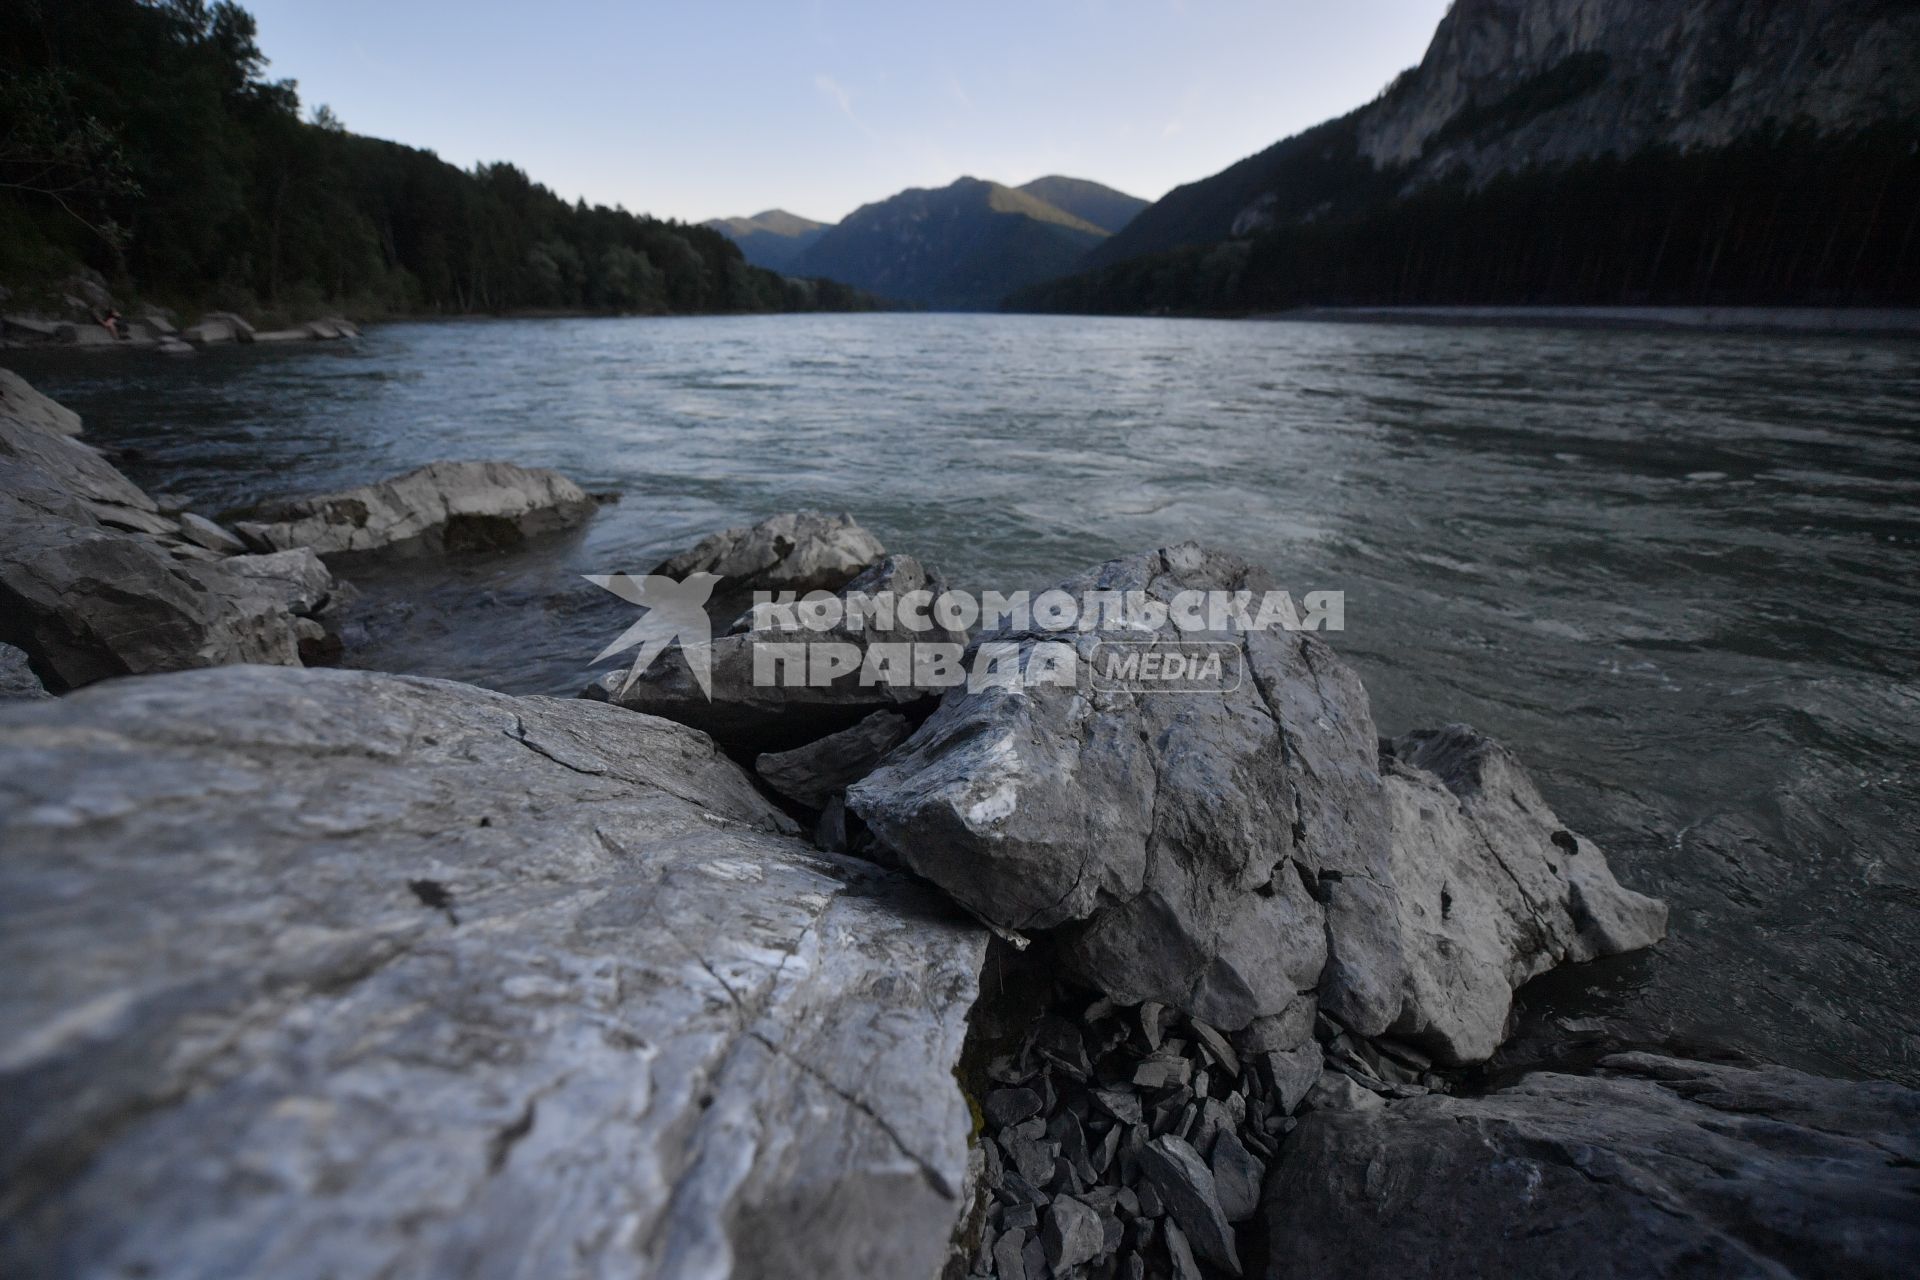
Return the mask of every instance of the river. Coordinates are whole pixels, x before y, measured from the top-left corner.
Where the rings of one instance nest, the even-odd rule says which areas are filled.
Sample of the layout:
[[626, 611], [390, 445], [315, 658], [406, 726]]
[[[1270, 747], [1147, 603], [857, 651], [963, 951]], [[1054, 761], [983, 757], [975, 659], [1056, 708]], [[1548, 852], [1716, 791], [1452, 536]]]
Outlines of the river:
[[1550, 1002], [1648, 1036], [1707, 1041], [1815, 1070], [1920, 1080], [1920, 343], [1911, 340], [1643, 331], [919, 315], [407, 323], [373, 328], [358, 344], [215, 350], [193, 358], [7, 352], [0, 358], [85, 415], [91, 439], [128, 451], [122, 465], [149, 490], [184, 493], [209, 512], [268, 495], [361, 483], [440, 457], [496, 457], [561, 469], [590, 489], [621, 492], [584, 533], [512, 556], [358, 579], [353, 664], [459, 678], [517, 692], [577, 692], [630, 611], [578, 575], [649, 568], [665, 554], [723, 526], [802, 506], [850, 511], [888, 544], [940, 566], [958, 586], [1035, 587], [1111, 555], [1195, 537], [1266, 562], [1292, 591], [1343, 590], [1347, 630], [1330, 639], [1363, 674], [1383, 733], [1462, 719], [1510, 743], [1564, 818], [1606, 848], [1622, 881], [1672, 901], [1672, 937], [1652, 953], [1585, 967]]

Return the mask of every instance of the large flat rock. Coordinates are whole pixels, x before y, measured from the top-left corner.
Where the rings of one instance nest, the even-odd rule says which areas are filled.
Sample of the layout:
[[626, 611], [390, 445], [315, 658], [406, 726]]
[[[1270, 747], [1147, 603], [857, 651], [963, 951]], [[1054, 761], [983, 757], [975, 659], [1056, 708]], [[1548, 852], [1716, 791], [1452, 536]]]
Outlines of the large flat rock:
[[323, 556], [375, 553], [399, 555], [494, 549], [512, 546], [532, 536], [564, 530], [584, 522], [595, 510], [596, 502], [569, 479], [551, 470], [494, 461], [438, 461], [386, 480], [336, 492], [276, 500], [254, 507], [234, 527], [263, 550], [278, 551], [306, 547]]
[[1781, 1068], [1753, 1069], [1626, 1053], [1605, 1059], [1597, 1076], [1541, 1073], [1482, 1097], [1427, 1096], [1363, 1111], [1314, 1111], [1287, 1141], [1264, 1193], [1271, 1254], [1267, 1275], [1273, 1277], [1538, 1277], [1544, 1280], [1688, 1275], [1724, 1277], [1909, 1277], [1920, 1244], [1920, 1094], [1889, 1083], [1824, 1080]]
[[0, 1271], [17, 1276], [649, 1276], [934, 1275], [944, 1257], [965, 1183], [968, 1113], [953, 1076], [983, 954], [983, 933], [901, 878], [813, 851], [700, 732], [584, 700], [518, 699], [450, 683], [349, 672], [237, 667], [120, 682], [0, 712], [0, 1222]]
[[32, 387], [26, 380], [10, 370], [0, 368], [0, 417], [22, 421], [50, 434], [74, 437], [82, 432], [82, 422], [80, 416]]

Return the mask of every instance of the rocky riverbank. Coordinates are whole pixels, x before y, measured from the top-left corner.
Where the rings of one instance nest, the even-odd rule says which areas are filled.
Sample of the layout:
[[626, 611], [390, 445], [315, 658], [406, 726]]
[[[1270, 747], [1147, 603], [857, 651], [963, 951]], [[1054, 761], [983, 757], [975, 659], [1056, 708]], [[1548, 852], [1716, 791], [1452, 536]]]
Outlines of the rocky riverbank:
[[[712, 574], [713, 646], [596, 682], [585, 699], [517, 698], [438, 680], [297, 668], [358, 556], [481, 550], [587, 519], [595, 502], [559, 475], [457, 463], [221, 520], [166, 510], [74, 437], [81, 423], [13, 378], [0, 381], [1, 635], [0, 788], [0, 1000], [0, 1266], [10, 1275], [122, 1274], [1169, 1277], [1332, 1275], [1898, 1275], [1920, 1248], [1920, 1093], [1636, 1046], [1589, 1046], [1586, 1065], [1500, 1078], [1481, 1070], [1508, 1038], [1516, 989], [1545, 970], [1659, 943], [1666, 906], [1617, 882], [1603, 851], [1561, 822], [1510, 751], [1460, 724], [1381, 740], [1359, 678], [1314, 634], [1276, 629], [1227, 635], [1247, 678], [1208, 696], [1057, 686], [877, 690], [849, 677], [779, 688], [754, 680], [754, 651], [780, 624], [744, 611], [750, 591], [941, 593], [940, 574], [844, 517], [795, 512], [714, 536], [657, 569], [676, 579]], [[1266, 573], [1219, 551], [1183, 543], [1112, 561], [1058, 585], [1065, 592], [1261, 591]], [[861, 653], [907, 634], [898, 623], [829, 633]], [[987, 638], [1023, 656], [1061, 636], [1006, 629]]]
[[152, 304], [122, 305], [97, 275], [87, 274], [68, 279], [59, 291], [33, 305], [14, 305], [8, 291], [0, 288], [0, 348], [68, 347], [98, 350], [148, 350], [175, 356], [191, 355], [200, 348], [232, 344], [336, 341], [359, 338], [359, 327], [341, 316], [327, 316], [275, 329], [262, 329], [233, 311], [209, 311], [187, 324], [177, 311]]
[[0, 640], [24, 651], [46, 686], [64, 691], [112, 676], [244, 663], [299, 665], [332, 659], [340, 648], [332, 626], [349, 586], [336, 580], [327, 563], [368, 555], [416, 555], [499, 547], [578, 525], [591, 516], [597, 501], [557, 473], [494, 462], [446, 462], [353, 490], [265, 503], [226, 523], [143, 491], [79, 436], [81, 422], [16, 375], [0, 369], [0, 572]]

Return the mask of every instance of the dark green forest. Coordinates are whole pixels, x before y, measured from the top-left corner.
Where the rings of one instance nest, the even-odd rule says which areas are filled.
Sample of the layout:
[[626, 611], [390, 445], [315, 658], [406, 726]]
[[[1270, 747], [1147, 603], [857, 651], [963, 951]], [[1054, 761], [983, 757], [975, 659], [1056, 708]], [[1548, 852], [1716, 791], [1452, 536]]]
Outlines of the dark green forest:
[[[1133, 257], [1017, 294], [1009, 306], [1025, 310], [1110, 313], [1230, 314], [1338, 305], [1914, 305], [1920, 302], [1920, 130], [1890, 124], [1846, 138], [1820, 137], [1804, 130], [1775, 130], [1722, 148], [1660, 151], [1507, 175], [1476, 189], [1457, 181], [1398, 195], [1399, 173], [1374, 171], [1351, 155], [1350, 118], [1323, 126], [1258, 159], [1268, 170], [1257, 175], [1277, 196], [1274, 227], [1260, 234]], [[1179, 214], [1179, 193], [1162, 203]], [[1196, 199], [1220, 194], [1194, 188]]]
[[270, 80], [252, 17], [236, 4], [186, 0], [6, 0], [0, 31], [0, 280], [25, 296], [83, 266], [98, 270], [122, 296], [295, 315], [337, 308], [368, 316], [548, 309], [665, 313], [851, 309], [871, 301], [842, 284], [788, 279], [747, 264], [736, 246], [713, 230], [564, 200], [506, 162], [462, 170], [423, 150], [352, 134], [323, 107], [305, 117], [293, 82]]

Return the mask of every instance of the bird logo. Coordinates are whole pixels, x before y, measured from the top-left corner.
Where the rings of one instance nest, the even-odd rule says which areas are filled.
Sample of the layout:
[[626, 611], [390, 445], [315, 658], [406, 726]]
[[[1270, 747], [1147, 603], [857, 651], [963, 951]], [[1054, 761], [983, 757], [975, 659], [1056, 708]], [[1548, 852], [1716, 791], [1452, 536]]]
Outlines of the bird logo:
[[596, 664], [637, 645], [639, 649], [615, 696], [623, 695], [661, 654], [677, 644], [689, 669], [704, 695], [711, 701], [711, 658], [712, 624], [704, 608], [721, 576], [697, 571], [680, 580], [660, 575], [584, 575], [586, 580], [647, 611], [594, 659]]

